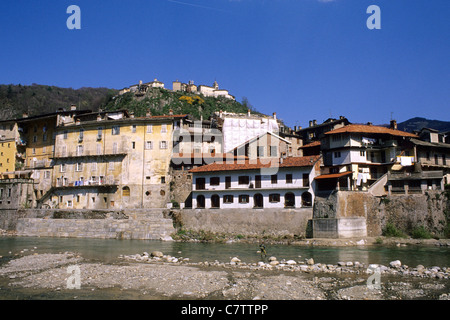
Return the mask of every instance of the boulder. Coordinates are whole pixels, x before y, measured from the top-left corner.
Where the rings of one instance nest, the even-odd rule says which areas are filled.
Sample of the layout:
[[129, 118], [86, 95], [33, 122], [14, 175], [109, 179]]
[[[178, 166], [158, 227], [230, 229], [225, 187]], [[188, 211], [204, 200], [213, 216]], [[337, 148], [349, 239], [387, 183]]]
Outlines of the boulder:
[[235, 258], [234, 256], [231, 260], [231, 262], [238, 263], [242, 261], [238, 258], [236, 256]]
[[268, 260], [270, 261], [268, 262], [275, 261], [278, 259], [276, 257], [272, 256], [271, 257], [270, 256]]
[[401, 266], [402, 265], [400, 260], [395, 260], [390, 262], [390, 267], [395, 268], [400, 268]]
[[286, 264], [289, 265], [296, 265], [297, 264], [296, 261], [293, 260], [290, 260], [286, 261]]
[[151, 252], [151, 257], [156, 257], [160, 258], [163, 257], [164, 254], [160, 251], [155, 251]]
[[309, 265], [314, 265], [314, 259], [312, 258], [308, 258], [310, 259], [307, 259], [306, 263]]

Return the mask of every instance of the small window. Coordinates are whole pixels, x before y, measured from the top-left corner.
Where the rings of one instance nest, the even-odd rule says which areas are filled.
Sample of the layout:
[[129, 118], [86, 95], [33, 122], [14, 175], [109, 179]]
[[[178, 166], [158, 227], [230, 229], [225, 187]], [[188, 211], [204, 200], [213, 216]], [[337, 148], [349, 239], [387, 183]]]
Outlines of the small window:
[[233, 203], [234, 201], [234, 196], [232, 195], [224, 195], [223, 199], [223, 203]]
[[145, 149], [150, 150], [154, 149], [153, 148], [153, 144], [152, 141], [146, 141], [145, 145]]
[[119, 135], [120, 133], [120, 127], [118, 126], [113, 126], [112, 129], [112, 135]]
[[165, 176], [161, 176], [161, 181], [160, 179], [161, 183], [161, 184], [165, 184], [166, 182]]
[[291, 184], [293, 183], [292, 178], [292, 174], [286, 174], [286, 182], [287, 184]]
[[360, 152], [360, 156], [365, 157], [366, 153], [365, 150], [361, 150]]
[[269, 202], [275, 203], [280, 202], [280, 194], [269, 194]]
[[277, 184], [277, 175], [271, 175], [271, 183], [273, 184]]
[[304, 187], [308, 187], [309, 185], [309, 174], [303, 174], [303, 185]]
[[135, 149], [136, 144], [133, 140], [132, 145], [132, 149]]
[[339, 152], [334, 152], [334, 157], [336, 158], [340, 158], [341, 156], [341, 152], [337, 151]]
[[124, 188], [123, 186], [122, 192], [122, 196], [125, 197], [129, 197], [130, 195], [130, 188], [126, 186]]
[[211, 177], [210, 180], [210, 185], [214, 185], [215, 186], [220, 185], [220, 177]]
[[167, 124], [162, 124], [161, 127], [161, 133], [166, 133], [167, 131]]
[[160, 149], [167, 149], [167, 141], [160, 141]]
[[83, 163], [79, 162], [81, 163], [76, 163], [76, 171], [78, 172], [82, 171]]
[[63, 132], [63, 139], [68, 139], [68, 131], [67, 130]]
[[238, 184], [243, 185], [248, 185], [249, 183], [249, 176], [239, 176], [238, 179]]
[[152, 133], [153, 131], [153, 125], [149, 124], [148, 126], [147, 124], [147, 133]]
[[131, 128], [131, 132], [134, 133], [136, 133], [136, 124], [133, 124]]
[[249, 195], [239, 195], [239, 203], [243, 204], [245, 203], [249, 203]]

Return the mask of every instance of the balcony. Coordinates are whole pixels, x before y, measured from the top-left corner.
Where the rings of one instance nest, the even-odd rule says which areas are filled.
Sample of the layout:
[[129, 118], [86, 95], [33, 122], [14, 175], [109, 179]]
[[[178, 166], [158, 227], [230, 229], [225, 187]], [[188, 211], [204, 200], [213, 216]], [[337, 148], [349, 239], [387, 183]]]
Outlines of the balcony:
[[61, 152], [63, 151], [56, 152], [54, 157], [52, 158], [59, 159], [77, 158], [84, 157], [104, 157], [123, 156], [127, 155], [128, 150], [124, 148], [118, 148], [116, 149], [107, 149], [103, 151], [103, 150], [99, 152], [96, 150], [85, 150], [79, 151], [81, 150], [66, 152]]
[[388, 175], [388, 180], [394, 181], [403, 180], [419, 180], [438, 179], [442, 179], [443, 177], [443, 171], [425, 171], [421, 172], [412, 172], [414, 173], [406, 172], [399, 172], [401, 173], [389, 172]]

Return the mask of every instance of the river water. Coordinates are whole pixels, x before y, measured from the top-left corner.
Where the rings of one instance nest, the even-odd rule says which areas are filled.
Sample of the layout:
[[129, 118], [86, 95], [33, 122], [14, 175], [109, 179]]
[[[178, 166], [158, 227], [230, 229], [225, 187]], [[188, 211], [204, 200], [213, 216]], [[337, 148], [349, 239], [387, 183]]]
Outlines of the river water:
[[[189, 258], [191, 262], [211, 261], [229, 262], [231, 257], [238, 257], [242, 261], [248, 263], [256, 262], [260, 260], [258, 244], [240, 243], [207, 243], [185, 242], [169, 242], [150, 240], [85, 239], [71, 238], [45, 238], [23, 237], [0, 237], [0, 264], [4, 263], [14, 257], [15, 254], [72, 252], [79, 253], [83, 258], [109, 263], [117, 261], [119, 255], [128, 255], [157, 250], [175, 257]], [[316, 263], [336, 264], [340, 261], [358, 261], [365, 264], [376, 264], [389, 265], [389, 261], [398, 260], [411, 267], [421, 264], [427, 267], [437, 266], [444, 267], [450, 266], [450, 247], [421, 246], [411, 245], [403, 247], [381, 245], [342, 247], [326, 247], [287, 245], [266, 245], [267, 256], [275, 256], [279, 261], [283, 259], [301, 261], [312, 257]]]

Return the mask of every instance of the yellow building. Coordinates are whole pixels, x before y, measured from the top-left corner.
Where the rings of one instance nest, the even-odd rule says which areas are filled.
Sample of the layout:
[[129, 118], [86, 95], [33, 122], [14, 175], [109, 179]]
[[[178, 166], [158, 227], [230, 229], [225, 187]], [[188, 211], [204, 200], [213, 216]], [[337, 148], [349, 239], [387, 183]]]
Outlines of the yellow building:
[[35, 199], [42, 202], [47, 194], [52, 188], [53, 157], [55, 148], [55, 129], [57, 125], [72, 121], [75, 115], [85, 113], [91, 111], [77, 111], [74, 105], [67, 111], [61, 109], [57, 112], [41, 115], [29, 117], [25, 114], [22, 118], [16, 120], [18, 129], [17, 145], [21, 147], [22, 151], [19, 148], [16, 156], [24, 162], [17, 166], [25, 172], [29, 172], [34, 182], [34, 187]]
[[55, 149], [52, 184], [53, 188], [46, 202], [50, 207], [84, 209], [156, 208], [165, 207], [169, 197], [169, 169], [171, 157], [173, 133], [174, 127], [179, 127], [185, 115], [150, 116], [139, 118], [135, 118], [124, 110], [106, 112], [88, 113], [74, 116], [73, 122], [60, 124], [56, 127], [55, 142]]
[[12, 174], [16, 169], [16, 156], [21, 158], [24, 156], [21, 154], [17, 153], [16, 139], [19, 137], [17, 124], [13, 119], [8, 121], [1, 121], [0, 124], [0, 173], [6, 178], [13, 178]]

